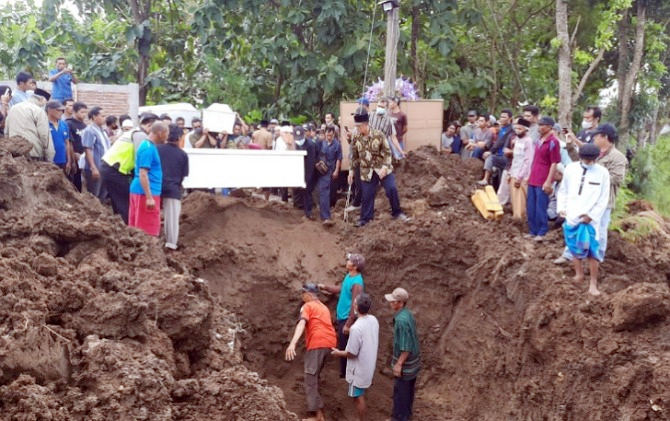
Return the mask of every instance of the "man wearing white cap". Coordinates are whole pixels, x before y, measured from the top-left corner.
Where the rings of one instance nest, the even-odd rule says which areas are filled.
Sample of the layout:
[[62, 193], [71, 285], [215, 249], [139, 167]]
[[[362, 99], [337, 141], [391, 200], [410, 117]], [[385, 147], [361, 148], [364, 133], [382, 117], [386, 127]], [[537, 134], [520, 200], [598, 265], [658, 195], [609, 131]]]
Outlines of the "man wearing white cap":
[[411, 311], [405, 307], [410, 295], [404, 288], [397, 288], [390, 294], [386, 294], [385, 298], [394, 312], [394, 329], [392, 367], [395, 380], [393, 394], [393, 407], [391, 421], [406, 421], [411, 420], [416, 380], [420, 367], [420, 351], [415, 318]]

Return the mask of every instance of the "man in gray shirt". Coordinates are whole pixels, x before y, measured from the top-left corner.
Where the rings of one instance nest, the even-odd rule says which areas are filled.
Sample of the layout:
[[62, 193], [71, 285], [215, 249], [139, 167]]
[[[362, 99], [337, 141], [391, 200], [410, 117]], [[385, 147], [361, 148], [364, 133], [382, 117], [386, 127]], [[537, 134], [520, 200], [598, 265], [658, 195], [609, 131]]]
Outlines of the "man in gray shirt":
[[348, 343], [344, 351], [333, 348], [332, 356], [337, 357], [347, 358], [346, 380], [348, 384], [348, 395], [354, 399], [359, 421], [365, 421], [367, 411], [365, 399], [365, 393], [372, 383], [376, 364], [379, 340], [379, 324], [376, 318], [368, 313], [372, 303], [370, 295], [362, 293], [355, 298], [355, 311], [358, 317], [350, 329]]

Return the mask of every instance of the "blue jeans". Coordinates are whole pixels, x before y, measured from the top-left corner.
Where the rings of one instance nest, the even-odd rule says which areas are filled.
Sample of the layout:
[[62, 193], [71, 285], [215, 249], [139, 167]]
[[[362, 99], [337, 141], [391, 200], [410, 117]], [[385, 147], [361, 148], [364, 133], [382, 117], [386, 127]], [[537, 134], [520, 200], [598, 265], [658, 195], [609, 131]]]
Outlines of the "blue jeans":
[[362, 193], [362, 202], [360, 222], [362, 225], [374, 219], [374, 203], [378, 185], [382, 185], [390, 202], [392, 215], [394, 218], [399, 216], [402, 212], [400, 205], [399, 196], [395, 181], [394, 174], [389, 174], [381, 181], [376, 172], [373, 172], [373, 176], [371, 182], [361, 181]]
[[485, 151], [485, 149], [479, 147], [475, 147], [473, 151], [471, 156], [472, 158], [476, 158], [482, 160], [483, 160], [483, 155]]
[[330, 208], [330, 195], [332, 172], [328, 172], [320, 176], [318, 181], [319, 191], [319, 205], [320, 217], [322, 220], [331, 219]]
[[528, 186], [527, 207], [527, 212], [529, 231], [532, 236], [544, 236], [548, 231], [548, 217], [547, 213], [549, 201], [549, 197], [542, 189], [542, 187], [534, 186]]

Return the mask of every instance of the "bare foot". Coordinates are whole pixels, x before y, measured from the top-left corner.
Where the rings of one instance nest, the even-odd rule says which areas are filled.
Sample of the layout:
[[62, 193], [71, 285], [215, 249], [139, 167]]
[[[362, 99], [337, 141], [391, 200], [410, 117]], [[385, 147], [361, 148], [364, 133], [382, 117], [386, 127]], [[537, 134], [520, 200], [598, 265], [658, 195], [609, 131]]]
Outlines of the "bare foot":
[[574, 283], [579, 284], [581, 284], [584, 280], [583, 275], [582, 277], [575, 275], [572, 279]]
[[592, 286], [589, 289], [588, 293], [595, 296], [599, 296], [601, 294], [597, 288], [598, 287]]

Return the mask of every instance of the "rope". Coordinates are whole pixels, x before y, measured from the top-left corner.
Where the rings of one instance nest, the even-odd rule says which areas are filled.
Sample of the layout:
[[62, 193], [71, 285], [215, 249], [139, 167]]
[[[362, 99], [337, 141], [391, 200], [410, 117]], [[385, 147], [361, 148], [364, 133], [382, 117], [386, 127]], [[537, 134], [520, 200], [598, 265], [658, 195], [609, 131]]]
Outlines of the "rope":
[[370, 58], [371, 46], [374, 28], [376, 13], [377, 5], [376, 3], [374, 4], [373, 13], [372, 23], [371, 27], [369, 43], [367, 55], [365, 71], [363, 87], [363, 91], [364, 93], [367, 83], [367, 78], [369, 62]]

